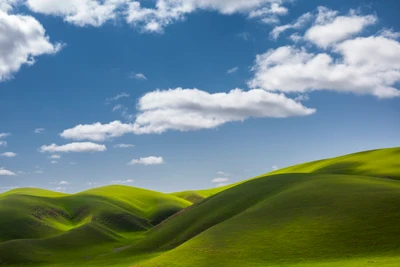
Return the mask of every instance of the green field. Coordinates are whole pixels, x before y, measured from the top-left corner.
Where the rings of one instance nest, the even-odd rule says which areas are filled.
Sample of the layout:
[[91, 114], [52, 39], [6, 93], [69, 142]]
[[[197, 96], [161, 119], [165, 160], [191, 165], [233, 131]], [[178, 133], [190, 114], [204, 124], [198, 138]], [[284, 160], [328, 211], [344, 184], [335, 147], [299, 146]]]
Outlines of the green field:
[[73, 195], [61, 194], [39, 189], [17, 189], [0, 195], [0, 266], [127, 266], [153, 267], [158, 266], [255, 266], [325, 267], [338, 266], [377, 266], [392, 267], [400, 265], [400, 147], [365, 152], [293, 166], [222, 188], [166, 194], [126, 186], [111, 186], [93, 189]]

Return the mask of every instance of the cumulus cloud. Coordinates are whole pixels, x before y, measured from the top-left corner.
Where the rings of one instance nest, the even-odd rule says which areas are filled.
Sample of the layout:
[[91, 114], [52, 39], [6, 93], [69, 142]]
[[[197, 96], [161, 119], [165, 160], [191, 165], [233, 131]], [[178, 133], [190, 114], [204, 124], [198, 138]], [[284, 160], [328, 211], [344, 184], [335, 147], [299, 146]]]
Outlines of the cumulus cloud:
[[278, 91], [287, 93], [294, 92], [302, 93], [315, 90], [328, 90], [340, 92], [351, 92], [357, 94], [368, 94], [383, 98], [400, 96], [400, 91], [394, 87], [400, 80], [400, 42], [381, 36], [371, 36], [352, 39], [335, 45], [331, 53], [315, 53], [307, 52], [305, 48], [299, 48], [292, 46], [286, 46], [270, 50], [263, 54], [257, 56], [253, 68], [254, 76], [248, 83], [249, 87], [256, 88], [262, 88], [269, 91]]
[[135, 159], [128, 163], [128, 165], [158, 165], [166, 163], [162, 157], [157, 157], [151, 156], [149, 157], [142, 158], [138, 159]]
[[59, 159], [62, 157], [59, 155], [55, 154], [53, 155], [52, 155], [48, 158], [53, 159]]
[[130, 179], [126, 180], [121, 180], [111, 181], [110, 184], [129, 184], [134, 183], [134, 180]]
[[72, 143], [64, 145], [59, 146], [55, 144], [48, 145], [48, 146], [44, 145], [38, 150], [43, 153], [45, 152], [54, 153], [64, 153], [75, 152], [79, 153], [90, 152], [102, 152], [106, 150], [107, 149], [105, 145], [95, 144], [97, 143], [85, 142], [74, 142], [76, 143]]
[[73, 128], [65, 130], [60, 134], [62, 138], [77, 140], [82, 140], [103, 141], [112, 138], [119, 137], [126, 134], [130, 133], [134, 133], [135, 126], [132, 124], [126, 124], [119, 121], [115, 121], [108, 124], [101, 124], [100, 122], [92, 124], [86, 125], [78, 125]]
[[212, 181], [212, 183], [224, 183], [229, 181], [231, 179], [224, 177], [220, 177], [222, 178], [214, 178]]
[[69, 185], [70, 183], [66, 181], [63, 181], [59, 182], [59, 185]]
[[391, 29], [384, 29], [379, 32], [379, 35], [385, 37], [389, 39], [399, 39], [400, 37], [400, 32], [396, 32]]
[[4, 168], [0, 168], [0, 176], [16, 176], [16, 175], [15, 173]]
[[0, 133], [0, 139], [3, 138], [9, 137], [11, 134], [9, 133]]
[[325, 7], [318, 7], [318, 14], [315, 23], [311, 28], [306, 31], [305, 35], [305, 39], [315, 44], [320, 47], [325, 49], [334, 44], [344, 40], [362, 31], [367, 26], [375, 24], [377, 21], [377, 17], [373, 15], [362, 16], [360, 15], [356, 15], [354, 11], [350, 12], [350, 14], [346, 16], [337, 16], [337, 12], [329, 9]]
[[132, 148], [136, 146], [132, 144], [131, 144], [117, 144], [112, 147], [117, 148]]
[[102, 25], [108, 21], [116, 19], [122, 8], [124, 8], [128, 0], [105, 0], [101, 1], [95, 0], [71, 0], [65, 1], [43, 0], [27, 0], [27, 5], [32, 11], [42, 13], [48, 15], [62, 16], [65, 21], [80, 26], [93, 26], [97, 27]]
[[229, 69], [227, 72], [227, 74], [232, 74], [237, 72], [239, 68], [237, 67], [236, 67]]
[[40, 134], [44, 132], [46, 130], [43, 128], [36, 128], [34, 131], [35, 134]]
[[214, 128], [229, 122], [242, 121], [252, 117], [257, 118], [283, 118], [295, 116], [304, 116], [313, 114], [316, 110], [305, 107], [300, 103], [286, 97], [285, 95], [272, 93], [259, 89], [255, 89], [248, 91], [244, 91], [240, 89], [234, 89], [227, 93], [210, 93], [196, 89], [187, 89], [178, 88], [162, 91], [158, 90], [147, 94], [140, 98], [137, 106], [139, 113], [137, 114], [135, 123], [123, 123], [119, 121], [115, 121], [107, 124], [96, 123], [87, 125], [79, 125], [64, 131], [60, 134], [64, 138], [76, 140], [84, 140], [101, 141], [112, 138], [119, 137], [126, 134], [143, 134], [162, 133], [169, 130], [189, 131]]
[[63, 45], [59, 43], [51, 43], [50, 38], [46, 35], [45, 30], [41, 24], [36, 19], [31, 16], [16, 14], [9, 14], [8, 11], [12, 9], [10, 3], [15, 3], [18, 1], [1, 1], [0, 6], [0, 36], [4, 36], [7, 38], [1, 38], [0, 43], [0, 82], [8, 79], [12, 77], [14, 73], [18, 72], [23, 65], [33, 65], [37, 56], [48, 54], [54, 54], [60, 51]]
[[157, 0], [155, 6], [156, 7], [142, 7], [140, 1], [133, 1], [128, 4], [127, 15], [126, 21], [134, 26], [138, 26], [145, 31], [154, 32], [162, 32], [165, 27], [177, 21], [184, 20], [186, 15], [200, 10], [210, 10], [229, 15], [231, 14], [238, 13], [246, 14], [251, 18], [257, 18], [266, 23], [275, 23], [279, 21], [278, 16], [287, 14], [287, 9], [280, 4], [284, 1], [278, 0], [198, 0]]
[[223, 176], [230, 176], [230, 174], [222, 171], [218, 171], [217, 174]]
[[6, 153], [2, 153], [1, 156], [10, 158], [18, 156], [17, 155], [17, 154], [13, 152], [4, 152]]
[[282, 94], [278, 94], [270, 93], [260, 89], [256, 89], [248, 91], [244, 91], [240, 89], [234, 89], [227, 93], [210, 93], [196, 89], [187, 89], [177, 88], [164, 91], [156, 91], [148, 93], [139, 100], [138, 107], [140, 112], [137, 116], [136, 121], [133, 127], [134, 132], [138, 134], [160, 133], [170, 130], [188, 131], [214, 128], [229, 122], [242, 121], [252, 117], [257, 118], [263, 118], [267, 117], [278, 118], [283, 118], [295, 116], [304, 116], [313, 114], [316, 110], [305, 107], [300, 103], [288, 98]]

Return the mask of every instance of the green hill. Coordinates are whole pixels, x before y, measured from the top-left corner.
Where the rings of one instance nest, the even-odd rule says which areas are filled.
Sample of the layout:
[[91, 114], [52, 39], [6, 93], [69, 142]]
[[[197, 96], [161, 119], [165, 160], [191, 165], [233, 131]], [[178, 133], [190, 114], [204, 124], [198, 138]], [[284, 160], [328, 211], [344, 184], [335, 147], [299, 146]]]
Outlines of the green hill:
[[[191, 204], [185, 200], [172, 196], [152, 191], [124, 186], [109, 186], [90, 190], [74, 195], [61, 194], [39, 189], [18, 189], [0, 195], [0, 259], [4, 262], [39, 262], [56, 259], [76, 257], [76, 252], [84, 254], [82, 257], [90, 255], [97, 255], [100, 251], [105, 252], [116, 247], [128, 244], [140, 237], [149, 229], [168, 217]], [[44, 257], [44, 255], [53, 255], [53, 257]]]
[[396, 267], [400, 261], [400, 151], [400, 147], [358, 153], [289, 167], [242, 182], [217, 189], [181, 192], [168, 195], [151, 191], [129, 187], [115, 186], [94, 189], [73, 195], [67, 195], [32, 189], [10, 191], [0, 196], [0, 263], [25, 264], [36, 266], [138, 266], [142, 267], [167, 266], [175, 267], [192, 266], [274, 266], [306, 267], [317, 266], [325, 267], [340, 266], [373, 266]]

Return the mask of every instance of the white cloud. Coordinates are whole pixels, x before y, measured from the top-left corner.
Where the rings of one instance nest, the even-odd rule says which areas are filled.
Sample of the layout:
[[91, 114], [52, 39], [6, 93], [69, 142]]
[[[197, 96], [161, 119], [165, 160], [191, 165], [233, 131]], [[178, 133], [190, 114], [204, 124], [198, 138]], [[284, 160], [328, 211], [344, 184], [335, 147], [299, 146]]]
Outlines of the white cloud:
[[212, 181], [212, 183], [224, 183], [229, 181], [231, 179], [224, 177], [220, 177], [222, 178], [214, 178]]
[[115, 106], [114, 106], [112, 111], [114, 112], [119, 111], [122, 117], [129, 121], [133, 121], [135, 118], [135, 116], [129, 112], [129, 109], [123, 105], [119, 104]]
[[7, 147], [8, 144], [7, 141], [0, 141], [0, 147]]
[[222, 187], [227, 185], [227, 183], [220, 183], [215, 186], [217, 187]]
[[134, 128], [135, 128], [133, 124], [125, 124], [119, 121], [115, 121], [108, 124], [101, 124], [100, 122], [88, 125], [78, 125], [73, 128], [65, 130], [59, 135], [66, 139], [81, 140], [104, 141], [104, 140], [122, 136], [129, 133], [134, 133]]
[[132, 127], [134, 132], [138, 134], [160, 133], [170, 130], [188, 131], [214, 128], [229, 122], [243, 121], [251, 117], [258, 118], [272, 117], [273, 118], [282, 118], [296, 116], [304, 116], [312, 114], [316, 111], [305, 107], [300, 103], [296, 102], [286, 97], [282, 94], [273, 94], [260, 89], [245, 91], [239, 89], [235, 89], [227, 93], [210, 93], [196, 89], [187, 89], [178, 88], [165, 91], [156, 91], [148, 93], [141, 98], [137, 106], [140, 112], [137, 116], [136, 122]]
[[293, 33], [295, 34], [290, 35], [290, 37], [289, 37], [292, 41], [296, 43], [300, 42], [300, 41], [304, 38], [297, 33]]
[[142, 73], [136, 73], [132, 72], [129, 76], [129, 78], [133, 79], [142, 80], [147, 80], [147, 77]]
[[59, 162], [54, 160], [50, 162], [52, 163], [50, 164], [57, 164]]
[[112, 147], [117, 148], [132, 148], [136, 146], [132, 144], [131, 144], [117, 144]]
[[0, 168], [0, 176], [15, 176], [17, 175], [13, 172], [3, 168]]
[[214, 128], [229, 122], [243, 121], [251, 117], [260, 118], [270, 117], [273, 118], [283, 118], [295, 116], [304, 116], [313, 114], [316, 110], [305, 107], [300, 103], [288, 98], [282, 94], [276, 94], [257, 89], [246, 91], [235, 89], [227, 93], [210, 93], [196, 89], [187, 89], [177, 88], [164, 91], [156, 91], [148, 93], [141, 98], [137, 106], [139, 111], [135, 123], [123, 123], [119, 121], [115, 121], [108, 124], [97, 123], [88, 125], [79, 125], [65, 131], [60, 135], [64, 138], [76, 140], [84, 140], [101, 141], [112, 138], [119, 137], [126, 134], [143, 134], [162, 133], [169, 130], [189, 131]]
[[279, 169], [279, 167], [275, 165], [273, 165], [272, 168], [273, 171], [275, 171]]
[[370, 94], [382, 98], [400, 96], [400, 91], [394, 87], [400, 80], [400, 43], [394, 40], [379, 36], [372, 36], [348, 40], [335, 46], [333, 53], [339, 54], [339, 58], [335, 55], [324, 53], [315, 54], [308, 52], [303, 48], [287, 46], [269, 50], [265, 54], [257, 55], [253, 68], [254, 76], [248, 83], [250, 88], [262, 88], [269, 91], [278, 91], [287, 93], [294, 92], [302, 93], [315, 90], [328, 90], [340, 92], [350, 92], [358, 94]]
[[134, 183], [134, 180], [130, 179], [126, 180], [122, 180], [124, 181], [119, 180], [115, 181], [111, 181], [110, 184], [127, 184]]
[[71, 0], [65, 1], [43, 0], [27, 0], [27, 5], [32, 11], [50, 15], [54, 15], [63, 17], [65, 21], [80, 26], [88, 26], [88, 25], [97, 27], [102, 25], [108, 21], [116, 19], [121, 10], [128, 1], [126, 0], [105, 0], [101, 1], [95, 0]]
[[356, 15], [353, 11], [347, 16], [337, 16], [336, 17], [337, 13], [325, 7], [318, 7], [318, 15], [315, 23], [305, 34], [305, 39], [325, 49], [334, 44], [344, 40], [362, 31], [367, 26], [375, 24], [377, 21], [377, 17], [373, 15], [362, 16]]
[[278, 0], [199, 0], [157, 0], [154, 8], [142, 7], [139, 1], [133, 1], [128, 4], [127, 16], [126, 21], [132, 25], [140, 27], [143, 31], [158, 32], [162, 32], [165, 27], [177, 21], [184, 20], [186, 15], [200, 10], [212, 10], [226, 15], [237, 13], [247, 14], [251, 18], [261, 18], [261, 21], [268, 23], [279, 21], [277, 15], [284, 15], [287, 13], [287, 9], [279, 4], [284, 1]]
[[53, 154], [55, 155], [52, 155], [48, 158], [53, 159], [59, 159], [62, 157], [59, 155]]
[[389, 39], [399, 39], [400, 37], [400, 32], [395, 32], [391, 29], [384, 29], [379, 32], [379, 35], [385, 37]]
[[106, 146], [89, 142], [82, 142], [80, 143], [72, 143], [60, 146], [53, 144], [47, 146], [45, 145], [40, 148], [39, 151], [43, 153], [45, 152], [54, 153], [64, 153], [75, 152], [79, 153], [90, 152], [102, 152], [106, 150]]
[[38, 170], [33, 172], [35, 173], [33, 174], [42, 174], [45, 172], [42, 170]]
[[59, 182], [59, 185], [69, 185], [70, 183], [66, 181], [63, 181]]
[[121, 93], [111, 98], [106, 99], [106, 104], [109, 104], [111, 102], [116, 101], [123, 98], [129, 98], [130, 96], [131, 95], [124, 92]]
[[292, 24], [288, 24], [279, 26], [277, 26], [271, 31], [270, 36], [271, 38], [277, 40], [281, 33], [282, 33], [290, 29], [300, 29], [304, 27], [312, 20], [313, 16], [311, 13], [306, 13], [301, 16], [294, 22]]
[[162, 157], [157, 157], [151, 156], [149, 157], [142, 158], [138, 159], [135, 159], [128, 163], [128, 165], [158, 165], [166, 163]]
[[4, 152], [6, 153], [2, 153], [1, 156], [10, 158], [18, 156], [17, 155], [17, 154], [13, 152]]
[[53, 190], [60, 192], [64, 192], [68, 189], [65, 187], [60, 186], [58, 187], [57, 187]]
[[0, 138], [5, 138], [10, 136], [12, 134], [8, 133], [0, 133]]
[[34, 131], [34, 133], [39, 134], [43, 133], [45, 130], [44, 128], [36, 128]]
[[60, 43], [55, 44], [51, 43], [49, 37], [47, 36], [43, 27], [35, 18], [26, 15], [10, 14], [6, 12], [11, 9], [7, 7], [8, 3], [17, 1], [3, 1], [0, 5], [0, 36], [3, 36], [0, 41], [0, 82], [8, 79], [12, 77], [14, 73], [18, 72], [23, 65], [33, 65], [37, 56], [48, 54], [54, 54], [61, 50], [62, 46]]
[[28, 174], [23, 171], [18, 171], [17, 174], [22, 175]]
[[217, 174], [223, 176], [230, 176], [230, 174], [222, 171], [218, 171]]
[[19, 0], [0, 0], [0, 11], [3, 11], [8, 12], [12, 10], [14, 6], [18, 4], [21, 1]]
[[227, 73], [228, 74], [232, 74], [237, 72], [239, 68], [238, 67], [234, 67], [234, 68], [228, 70]]

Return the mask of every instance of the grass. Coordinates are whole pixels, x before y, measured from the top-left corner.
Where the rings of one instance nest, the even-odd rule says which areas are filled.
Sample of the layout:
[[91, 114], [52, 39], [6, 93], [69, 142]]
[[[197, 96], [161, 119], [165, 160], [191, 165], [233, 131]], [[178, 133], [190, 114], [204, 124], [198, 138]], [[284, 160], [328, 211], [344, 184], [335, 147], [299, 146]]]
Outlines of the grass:
[[94, 189], [73, 195], [60, 194], [38, 189], [26, 189], [14, 190], [0, 195], [0, 263], [53, 267], [64, 266], [138, 266], [143, 267], [166, 266], [176, 267], [191, 266], [286, 266], [290, 267], [373, 266], [395, 267], [400, 260], [400, 205], [400, 147], [358, 153], [289, 167], [223, 188], [175, 193], [169, 195], [131, 187], [115, 186]]

